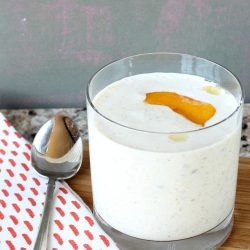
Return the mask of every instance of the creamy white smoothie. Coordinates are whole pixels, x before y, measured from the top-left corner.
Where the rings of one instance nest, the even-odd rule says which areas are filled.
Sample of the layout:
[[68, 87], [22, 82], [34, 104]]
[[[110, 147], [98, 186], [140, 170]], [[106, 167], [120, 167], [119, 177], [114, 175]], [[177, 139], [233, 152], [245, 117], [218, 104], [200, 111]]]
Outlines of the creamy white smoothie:
[[[238, 108], [238, 103], [233, 95], [213, 82], [208, 81], [201, 77], [186, 74], [164, 73], [148, 73], [125, 78], [111, 84], [103, 89], [95, 96], [93, 103], [96, 109], [101, 115], [95, 112], [89, 112], [89, 135], [92, 183], [95, 211], [112, 227], [130, 236], [149, 240], [166, 241], [182, 239], [199, 235], [214, 228], [222, 222], [232, 211], [234, 203], [237, 175], [241, 126], [237, 120], [242, 111], [232, 114]], [[211, 104], [216, 109], [216, 113], [202, 126], [193, 122], [166, 106], [149, 104], [145, 102], [146, 93], [155, 91], [162, 92], [166, 91], [173, 92]]]

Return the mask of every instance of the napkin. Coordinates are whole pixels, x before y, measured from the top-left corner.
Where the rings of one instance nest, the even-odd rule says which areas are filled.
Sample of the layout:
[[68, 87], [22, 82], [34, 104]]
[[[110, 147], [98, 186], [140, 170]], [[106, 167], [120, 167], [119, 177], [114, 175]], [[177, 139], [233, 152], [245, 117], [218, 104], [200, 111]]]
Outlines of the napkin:
[[[46, 186], [48, 179], [37, 174], [31, 165], [30, 156], [31, 146], [14, 128], [4, 116], [0, 113], [0, 213], [0, 250], [15, 250], [13, 249], [26, 250], [33, 249], [39, 226], [41, 220], [46, 192]], [[65, 182], [57, 182], [54, 197], [54, 205], [51, 217], [50, 234], [48, 245], [48, 250], [67, 250], [74, 249], [93, 250], [118, 249], [113, 241], [98, 225], [89, 209], [84, 203], [70, 188]]]

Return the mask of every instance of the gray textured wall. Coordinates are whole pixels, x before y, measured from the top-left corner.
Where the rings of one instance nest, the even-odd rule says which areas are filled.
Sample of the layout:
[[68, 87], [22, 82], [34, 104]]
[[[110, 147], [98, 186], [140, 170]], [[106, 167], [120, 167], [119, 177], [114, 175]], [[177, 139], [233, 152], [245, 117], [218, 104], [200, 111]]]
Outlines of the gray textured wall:
[[0, 0], [0, 106], [6, 108], [39, 107], [78, 107], [84, 105], [84, 96], [85, 86], [94, 72], [107, 63], [119, 58], [138, 53], [160, 51], [182, 52], [207, 58], [225, 66], [238, 76], [246, 90], [247, 101], [250, 101], [250, 89], [249, 85], [250, 73], [250, 0], [129, 0], [125, 1], [113, 0], [106, 1], [90, 0], [42, 0]]

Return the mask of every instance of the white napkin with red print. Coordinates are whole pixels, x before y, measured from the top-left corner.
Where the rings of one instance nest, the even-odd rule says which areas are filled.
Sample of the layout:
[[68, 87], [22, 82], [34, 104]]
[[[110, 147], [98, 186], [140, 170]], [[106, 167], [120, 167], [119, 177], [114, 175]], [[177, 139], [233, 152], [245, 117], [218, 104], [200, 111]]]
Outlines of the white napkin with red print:
[[[47, 178], [44, 178], [37, 174], [31, 165], [30, 158], [30, 154], [31, 146], [11, 125], [1, 113], [0, 116], [0, 250], [28, 250], [33, 248], [41, 219], [45, 197]], [[93, 216], [82, 200], [63, 182], [57, 182], [55, 192], [54, 207], [51, 218], [50, 233], [50, 237], [48, 245], [48, 250], [68, 250], [72, 249], [95, 250], [118, 249], [110, 237], [106, 235], [96, 222]]]

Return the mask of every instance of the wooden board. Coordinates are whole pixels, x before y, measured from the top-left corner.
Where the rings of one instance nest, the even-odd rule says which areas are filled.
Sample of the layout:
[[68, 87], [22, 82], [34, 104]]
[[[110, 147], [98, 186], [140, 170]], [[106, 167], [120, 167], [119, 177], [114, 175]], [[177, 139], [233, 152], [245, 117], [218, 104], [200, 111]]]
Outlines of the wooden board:
[[[239, 168], [238, 182], [236, 199], [235, 216], [235, 220], [233, 230], [229, 238], [219, 250], [234, 250], [238, 249], [245, 250], [250, 250], [250, 158], [241, 158]], [[88, 206], [92, 209], [92, 197], [91, 184], [89, 162], [89, 153], [88, 146], [86, 143], [84, 146], [84, 160], [83, 165], [78, 174], [73, 178], [67, 181], [72, 189], [78, 193]]]

